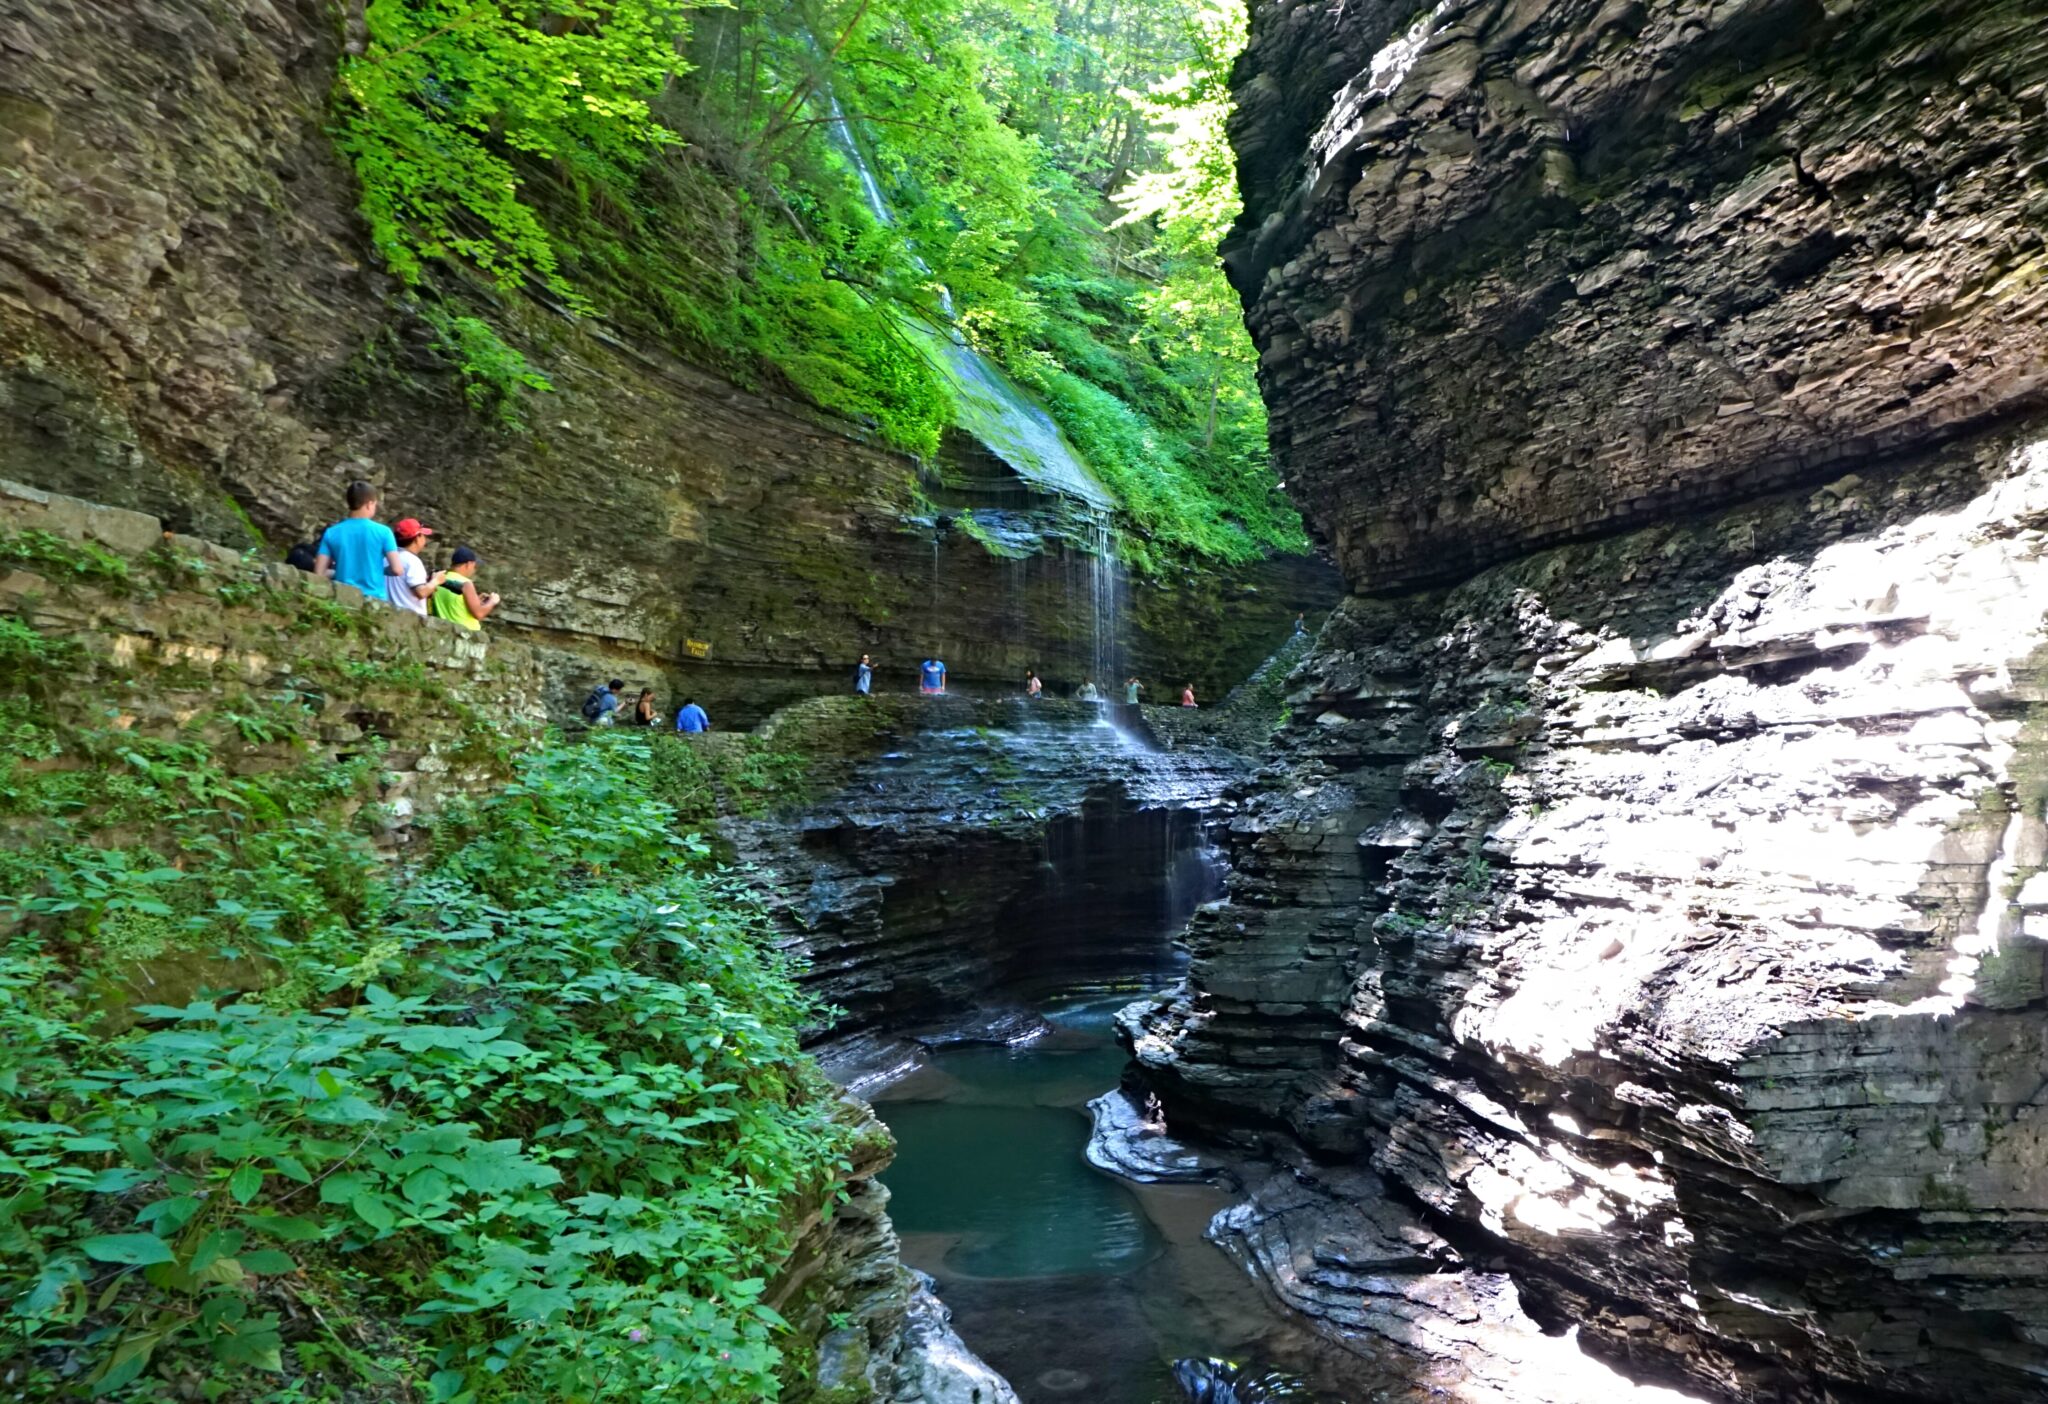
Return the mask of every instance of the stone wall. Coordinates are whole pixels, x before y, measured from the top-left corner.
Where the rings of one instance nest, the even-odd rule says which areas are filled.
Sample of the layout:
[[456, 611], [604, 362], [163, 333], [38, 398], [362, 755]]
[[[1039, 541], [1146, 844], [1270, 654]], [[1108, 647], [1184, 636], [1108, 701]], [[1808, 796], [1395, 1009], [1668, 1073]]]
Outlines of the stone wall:
[[2048, 35], [2031, 0], [1749, 0], [1745, 3], [1467, 0], [1260, 1], [1234, 87], [1246, 216], [1225, 257], [1258, 344], [1281, 474], [1358, 589], [1450, 580], [1539, 546], [1710, 507], [1982, 428], [2041, 406], [2048, 389], [2048, 170], [2039, 161], [2048, 79]]
[[[113, 24], [96, 0], [0, 0], [0, 475], [146, 512], [206, 538], [282, 551], [335, 518], [346, 480], [364, 475], [382, 484], [387, 520], [410, 514], [483, 552], [485, 585], [506, 597], [495, 624], [562, 651], [557, 711], [572, 708], [588, 678], [620, 672], [670, 693], [694, 692], [724, 720], [752, 723], [778, 704], [846, 687], [860, 652], [873, 653], [893, 686], [908, 687], [918, 660], [939, 652], [961, 685], [1015, 685], [1027, 667], [1078, 683], [1094, 647], [1089, 563], [1073, 542], [1043, 541], [1023, 560], [998, 559], [946, 512], [919, 503], [916, 466], [857, 425], [828, 418], [770, 386], [746, 390], [623, 337], [594, 316], [572, 321], [522, 301], [486, 309], [548, 374], [556, 390], [533, 398], [526, 432], [496, 433], [466, 414], [453, 371], [380, 271], [355, 213], [355, 182], [326, 135], [343, 33], [325, 0], [132, 0]], [[1134, 667], [1223, 689], [1248, 672], [1283, 635], [1294, 611], [1328, 604], [1339, 588], [1329, 569], [1305, 558], [1126, 588]]]
[[[1988, 440], [1702, 520], [1532, 556], [1443, 591], [1347, 603], [1298, 675], [1281, 761], [1232, 825], [1231, 903], [1197, 918], [1189, 985], [1135, 1028], [1138, 1056], [1181, 1125], [1276, 1130], [1323, 1162], [1366, 1167], [1468, 1251], [1504, 1255], [1531, 1312], [1640, 1367], [1682, 1371], [1747, 1400], [1826, 1400], [1853, 1386], [1909, 1398], [2035, 1399], [2048, 1366], [2048, 1278], [2039, 1226], [2048, 1207], [2048, 1060], [2040, 919], [2048, 769], [2048, 440]], [[1337, 1220], [1295, 1229], [1303, 1253]]]
[[[525, 645], [416, 615], [281, 564], [252, 563], [230, 548], [167, 531], [157, 518], [0, 480], [0, 611], [80, 654], [56, 706], [77, 723], [105, 713], [118, 728], [142, 734], [199, 738], [219, 746], [232, 768], [251, 773], [382, 749], [377, 839], [388, 846], [404, 842], [415, 814], [448, 795], [497, 780], [503, 769], [477, 751], [478, 721], [509, 738], [535, 734], [545, 722], [546, 671]], [[274, 735], [252, 718], [263, 704], [281, 700], [304, 705], [303, 722]], [[72, 543], [93, 554], [72, 556]]]

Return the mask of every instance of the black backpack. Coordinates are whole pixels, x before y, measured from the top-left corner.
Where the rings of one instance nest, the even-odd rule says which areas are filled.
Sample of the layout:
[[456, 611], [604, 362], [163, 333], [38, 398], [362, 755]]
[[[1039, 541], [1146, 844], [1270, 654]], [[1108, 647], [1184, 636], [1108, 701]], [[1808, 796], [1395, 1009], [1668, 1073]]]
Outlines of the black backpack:
[[581, 713], [585, 720], [593, 723], [597, 722], [604, 712], [603, 701], [610, 693], [607, 685], [598, 685], [582, 704]]

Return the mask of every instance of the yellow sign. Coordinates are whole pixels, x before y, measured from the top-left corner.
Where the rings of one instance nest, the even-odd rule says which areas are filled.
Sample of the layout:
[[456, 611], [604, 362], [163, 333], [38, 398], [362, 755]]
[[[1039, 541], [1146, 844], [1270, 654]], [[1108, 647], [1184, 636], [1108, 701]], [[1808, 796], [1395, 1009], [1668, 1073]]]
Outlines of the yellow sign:
[[685, 639], [685, 646], [688, 656], [699, 659], [707, 658], [711, 650], [710, 642], [691, 639]]

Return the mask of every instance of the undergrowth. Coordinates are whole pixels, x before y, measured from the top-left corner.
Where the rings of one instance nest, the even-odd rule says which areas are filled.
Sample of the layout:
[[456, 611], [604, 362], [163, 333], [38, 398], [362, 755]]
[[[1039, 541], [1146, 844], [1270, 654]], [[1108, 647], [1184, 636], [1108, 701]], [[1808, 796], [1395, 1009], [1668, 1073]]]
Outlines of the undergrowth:
[[[844, 1154], [828, 1091], [795, 1044], [810, 1011], [747, 896], [705, 866], [705, 845], [679, 825], [647, 739], [626, 734], [530, 747], [498, 793], [444, 810], [425, 858], [393, 868], [360, 839], [353, 814], [375, 790], [377, 754], [239, 773], [235, 745], [288, 746], [311, 730], [305, 699], [291, 693], [234, 700], [171, 737], [142, 737], [59, 706], [79, 685], [61, 672], [67, 646], [10, 619], [0, 660], [35, 666], [0, 707], [0, 1060], [0, 1330], [7, 1388], [25, 1398], [87, 1393], [128, 1400], [755, 1400], [775, 1397], [779, 1319], [762, 1299], [798, 1208], [832, 1194]], [[759, 763], [743, 759], [735, 782], [756, 789]]]

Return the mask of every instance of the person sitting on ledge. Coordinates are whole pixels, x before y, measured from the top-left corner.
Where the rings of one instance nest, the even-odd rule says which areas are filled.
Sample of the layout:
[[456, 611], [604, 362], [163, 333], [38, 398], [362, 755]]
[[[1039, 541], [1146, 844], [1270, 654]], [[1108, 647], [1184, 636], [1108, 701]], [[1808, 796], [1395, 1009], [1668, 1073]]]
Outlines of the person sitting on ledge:
[[676, 732], [681, 733], [706, 733], [712, 729], [707, 713], [692, 699], [687, 699], [677, 713]]
[[1194, 689], [1191, 681], [1185, 684], [1181, 692], [1180, 705], [1185, 708], [1193, 708], [1197, 706]]
[[455, 550], [442, 587], [433, 596], [433, 612], [435, 616], [450, 621], [467, 630], [480, 631], [484, 619], [498, 607], [501, 598], [497, 593], [479, 594], [474, 583], [475, 572], [480, 564], [480, 558], [473, 548], [462, 546]]
[[397, 542], [392, 530], [374, 519], [379, 504], [375, 488], [367, 481], [358, 479], [349, 483], [344, 495], [350, 515], [326, 529], [319, 540], [314, 569], [319, 577], [350, 585], [370, 597], [385, 597], [385, 576], [405, 574]]

